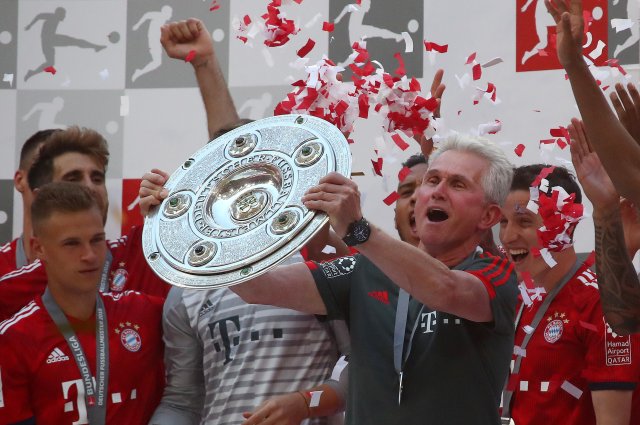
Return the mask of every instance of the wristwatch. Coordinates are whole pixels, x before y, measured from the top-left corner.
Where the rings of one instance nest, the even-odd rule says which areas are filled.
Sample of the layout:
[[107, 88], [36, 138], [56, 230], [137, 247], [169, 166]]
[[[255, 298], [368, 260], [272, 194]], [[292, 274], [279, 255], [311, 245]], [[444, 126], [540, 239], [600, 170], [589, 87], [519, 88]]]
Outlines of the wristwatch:
[[341, 240], [348, 246], [354, 246], [366, 242], [369, 238], [371, 231], [370, 226], [367, 220], [363, 216], [362, 218], [353, 222], [349, 225], [347, 235]]

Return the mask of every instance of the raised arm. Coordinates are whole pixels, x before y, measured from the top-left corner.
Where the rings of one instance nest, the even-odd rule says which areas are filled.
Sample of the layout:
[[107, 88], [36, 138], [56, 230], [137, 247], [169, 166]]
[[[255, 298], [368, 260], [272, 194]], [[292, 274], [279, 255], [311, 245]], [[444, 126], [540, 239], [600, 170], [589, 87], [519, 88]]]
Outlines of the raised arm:
[[[358, 246], [358, 250], [367, 257], [397, 285], [407, 291], [415, 298], [432, 309], [450, 313], [472, 321], [483, 322], [491, 322], [493, 318], [489, 295], [483, 283], [477, 277], [463, 271], [450, 270], [445, 264], [412, 245], [396, 240], [376, 226], [371, 225], [371, 233], [368, 241]], [[331, 173], [320, 180], [320, 184], [309, 191], [303, 198], [306, 208], [324, 210], [330, 217], [332, 226], [338, 235], [342, 236], [346, 235], [349, 224], [361, 218], [360, 198], [357, 186], [354, 182], [337, 173]], [[495, 221], [499, 220], [499, 209]]]
[[640, 147], [615, 116], [583, 57], [582, 52], [583, 29], [582, 0], [545, 0], [546, 6], [556, 23], [558, 57], [568, 75], [575, 98], [586, 128], [586, 132], [616, 188], [619, 194], [632, 200], [636, 205], [640, 205], [640, 165]]
[[214, 134], [223, 127], [236, 123], [239, 119], [216, 55], [212, 39], [203, 22], [193, 17], [185, 21], [174, 22], [161, 27], [161, 42], [169, 57], [177, 59], [184, 60], [191, 51], [195, 52], [195, 57], [191, 60], [206, 111], [209, 136], [212, 139]]
[[598, 285], [601, 297], [602, 308], [608, 323], [617, 334], [629, 334], [640, 330], [640, 284], [626, 246], [618, 194], [599, 160], [598, 156], [591, 147], [581, 122], [575, 118], [568, 128], [572, 139], [571, 150], [572, 160], [580, 183], [594, 207], [593, 217], [595, 230], [596, 264], [598, 276]]

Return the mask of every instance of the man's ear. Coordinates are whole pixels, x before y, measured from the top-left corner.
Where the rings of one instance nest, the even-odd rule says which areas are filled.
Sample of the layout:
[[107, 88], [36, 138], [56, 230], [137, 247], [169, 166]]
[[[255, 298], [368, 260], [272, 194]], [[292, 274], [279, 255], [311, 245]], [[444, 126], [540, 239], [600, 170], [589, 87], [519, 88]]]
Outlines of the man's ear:
[[38, 236], [31, 236], [30, 239], [30, 243], [31, 251], [35, 257], [39, 259], [44, 262], [46, 258], [45, 251], [43, 246]]
[[22, 170], [19, 169], [15, 171], [13, 181], [14, 179], [14, 186], [17, 191], [24, 194], [25, 192], [29, 190], [29, 188], [27, 178], [27, 174]]
[[489, 204], [486, 208], [480, 221], [478, 227], [482, 230], [490, 229], [499, 222], [502, 216], [501, 208], [496, 204]]

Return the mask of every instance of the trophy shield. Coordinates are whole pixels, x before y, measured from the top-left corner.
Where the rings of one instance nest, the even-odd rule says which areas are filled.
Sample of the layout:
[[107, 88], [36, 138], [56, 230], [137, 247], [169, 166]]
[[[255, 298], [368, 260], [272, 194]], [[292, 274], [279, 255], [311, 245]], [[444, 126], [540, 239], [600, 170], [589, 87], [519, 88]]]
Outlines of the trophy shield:
[[302, 247], [329, 220], [325, 213], [309, 210], [303, 205], [301, 199], [304, 193], [328, 173], [337, 172], [349, 178], [351, 169], [351, 158], [347, 140], [336, 127], [322, 119], [305, 115], [283, 115], [259, 120], [234, 129], [212, 141], [188, 158], [171, 176], [164, 186], [169, 192], [169, 196], [146, 217], [143, 232], [143, 249], [147, 261], [156, 274], [171, 285], [195, 289], [208, 289], [231, 286], [253, 278], [271, 269]]

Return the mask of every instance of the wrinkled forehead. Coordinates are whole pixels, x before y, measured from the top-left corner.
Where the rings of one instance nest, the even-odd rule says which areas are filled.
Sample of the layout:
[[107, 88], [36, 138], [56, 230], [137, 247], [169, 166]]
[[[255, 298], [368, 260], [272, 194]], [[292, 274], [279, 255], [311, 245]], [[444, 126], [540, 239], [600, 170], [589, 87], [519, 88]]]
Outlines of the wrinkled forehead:
[[480, 183], [485, 172], [488, 171], [489, 163], [486, 159], [472, 152], [455, 150], [449, 150], [437, 156], [430, 164], [428, 168], [427, 175], [460, 176], [470, 181]]

